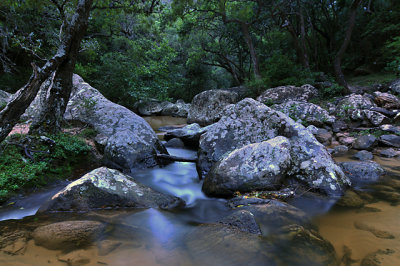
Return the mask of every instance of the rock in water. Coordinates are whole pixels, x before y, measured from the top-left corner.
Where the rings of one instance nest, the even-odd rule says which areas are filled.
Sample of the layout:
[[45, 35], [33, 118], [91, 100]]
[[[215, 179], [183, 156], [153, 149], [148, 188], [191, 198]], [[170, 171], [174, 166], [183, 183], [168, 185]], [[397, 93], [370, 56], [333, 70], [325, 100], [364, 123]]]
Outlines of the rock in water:
[[166, 151], [158, 139], [155, 133], [146, 121], [131, 111], [106, 99], [101, 93], [82, 80], [78, 75], [74, 75], [73, 80], [74, 88], [65, 115], [66, 119], [73, 120], [78, 120], [88, 124], [94, 128], [99, 134], [108, 137], [104, 151], [104, 155], [106, 163], [114, 168], [117, 167], [125, 169], [150, 167], [157, 165], [156, 153], [166, 153]]
[[280, 136], [270, 140], [258, 143], [249, 144], [239, 149], [233, 151], [215, 165], [211, 170], [209, 174], [213, 178], [206, 178], [202, 188], [209, 194], [214, 195], [220, 195], [231, 196], [235, 191], [248, 192], [254, 190], [275, 189], [279, 188], [289, 169], [291, 161], [290, 150], [290, 143], [288, 139]]
[[312, 188], [322, 191], [328, 194], [341, 194], [343, 186], [349, 183], [347, 178], [339, 167], [335, 164], [326, 148], [315, 139], [311, 132], [282, 113], [274, 110], [261, 103], [249, 98], [247, 98], [234, 105], [227, 106], [219, 122], [211, 125], [207, 132], [201, 136], [199, 151], [198, 153], [199, 157], [197, 167], [201, 176], [206, 178], [203, 188], [206, 193], [213, 194], [213, 191], [208, 191], [208, 188], [214, 187], [208, 184], [215, 183], [216, 187], [219, 179], [212, 173], [207, 176], [208, 172], [215, 163], [223, 159], [236, 149], [239, 149], [249, 144], [262, 142], [280, 136], [286, 137], [290, 142], [291, 146], [290, 151], [290, 168], [287, 172], [287, 177], [296, 179]]
[[185, 145], [191, 147], [195, 147], [197, 148], [199, 144], [200, 136], [206, 132], [208, 128], [209, 127], [200, 127], [198, 123], [194, 123], [181, 128], [180, 128], [168, 131], [167, 132], [164, 136], [164, 140], [168, 141], [174, 138], [178, 138], [182, 140]]
[[314, 97], [318, 95], [318, 90], [314, 87], [308, 84], [306, 84], [300, 87], [290, 86], [282, 86], [268, 89], [261, 94], [256, 100], [266, 104], [272, 103], [275, 104], [280, 104], [289, 101], [300, 101], [305, 102]]
[[358, 187], [362, 186], [366, 184], [377, 182], [386, 172], [378, 163], [371, 161], [367, 162], [344, 162], [340, 164], [343, 170], [350, 180], [354, 187]]
[[185, 205], [181, 199], [173, 196], [163, 194], [141, 184], [136, 182], [132, 177], [125, 175], [118, 171], [104, 167], [101, 167], [90, 172], [79, 179], [73, 182], [55, 195], [40, 207], [39, 212], [64, 211], [86, 211], [103, 208], [121, 208], [125, 207], [138, 208], [147, 208], [151, 207], [155, 208], [159, 207], [163, 209], [171, 209], [176, 207]]
[[196, 95], [193, 99], [189, 110], [188, 119], [188, 123], [197, 123], [202, 126], [209, 125], [219, 120], [222, 112], [225, 107], [230, 104], [235, 103], [239, 101], [239, 94], [233, 91], [225, 90], [208, 90]]
[[105, 225], [99, 222], [95, 221], [64, 221], [66, 222], [61, 222], [38, 227], [33, 231], [32, 236], [34, 240], [36, 245], [44, 246], [49, 249], [67, 249], [73, 247], [85, 246], [95, 240], [104, 229]]

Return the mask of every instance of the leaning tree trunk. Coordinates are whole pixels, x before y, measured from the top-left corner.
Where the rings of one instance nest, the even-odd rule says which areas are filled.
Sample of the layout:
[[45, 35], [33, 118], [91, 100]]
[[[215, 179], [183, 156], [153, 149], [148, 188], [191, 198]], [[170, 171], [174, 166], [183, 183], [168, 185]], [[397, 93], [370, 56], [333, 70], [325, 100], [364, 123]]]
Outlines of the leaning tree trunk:
[[250, 55], [254, 73], [255, 79], [259, 80], [261, 79], [261, 75], [259, 69], [259, 65], [258, 58], [257, 56], [255, 47], [249, 31], [249, 27], [248, 24], [242, 22], [241, 25], [244, 38], [247, 45], [249, 49]]
[[354, 0], [351, 6], [350, 11], [348, 25], [348, 27], [346, 31], [344, 40], [341, 46], [334, 59], [334, 71], [336, 79], [339, 85], [344, 86], [342, 87], [346, 88], [347, 92], [350, 93], [349, 87], [347, 82], [342, 71], [341, 62], [347, 48], [349, 44], [351, 39], [352, 33], [355, 23], [357, 10], [362, 1], [363, 0]]
[[50, 88], [49, 95], [45, 103], [41, 107], [41, 109], [38, 115], [34, 120], [30, 128], [30, 134], [55, 134], [60, 133], [64, 114], [70, 97], [73, 84], [72, 83], [72, 78], [75, 67], [76, 59], [78, 55], [81, 40], [82, 40], [86, 31], [88, 22], [88, 18], [90, 11], [91, 3], [87, 3], [88, 7], [84, 12], [83, 16], [77, 19], [81, 21], [75, 23], [79, 26], [74, 27], [74, 23], [73, 21], [70, 27], [73, 29], [68, 32], [71, 34], [74, 41], [70, 46], [68, 55], [65, 61], [61, 64], [56, 72], [52, 87]]
[[82, 25], [87, 23], [89, 14], [93, 0], [79, 0], [76, 10], [64, 39], [55, 56], [46, 62], [45, 66], [41, 68], [34, 66], [33, 73], [26, 85], [19, 90], [14, 96], [13, 98], [0, 113], [0, 143], [6, 138], [21, 116], [29, 106], [36, 96], [42, 83], [67, 59], [73, 45], [77, 45], [75, 39], [77, 35], [76, 32], [79, 32]]

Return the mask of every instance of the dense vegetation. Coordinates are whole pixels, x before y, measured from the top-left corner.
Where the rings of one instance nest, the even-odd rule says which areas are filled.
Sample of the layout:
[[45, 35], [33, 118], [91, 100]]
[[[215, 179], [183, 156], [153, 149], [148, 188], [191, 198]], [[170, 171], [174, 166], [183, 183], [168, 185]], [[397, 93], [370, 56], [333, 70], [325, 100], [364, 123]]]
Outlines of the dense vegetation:
[[[337, 1], [283, 0], [278, 1], [260, 0], [236, 0], [115, 1], [95, 1], [91, 13], [88, 30], [82, 44], [75, 71], [113, 101], [131, 107], [135, 101], [142, 98], [175, 99], [181, 98], [188, 101], [201, 90], [242, 85], [257, 89], [286, 84], [298, 85], [323, 80], [334, 80], [333, 64], [344, 41], [351, 9], [356, 1], [344, 0]], [[60, 43], [59, 36], [61, 22], [60, 7], [68, 17], [72, 15], [76, 1], [25, 0], [21, 1], [1, 1], [0, 6], [0, 40], [2, 45], [1, 54], [0, 88], [13, 93], [26, 82], [31, 72], [30, 62], [41, 64], [52, 55]], [[381, 74], [392, 76], [400, 71], [400, 2], [395, 0], [362, 1], [356, 10], [355, 23], [350, 42], [341, 61], [342, 69], [347, 79], [359, 75], [378, 73], [378, 81]], [[324, 93], [329, 96], [342, 91], [338, 85]]]
[[80, 164], [89, 160], [90, 156], [90, 147], [81, 138], [67, 134], [63, 133], [56, 136], [43, 137], [27, 136], [16, 134], [12, 135], [0, 145], [0, 203], [22, 188], [40, 187], [58, 179], [64, 179], [70, 177], [74, 169]]

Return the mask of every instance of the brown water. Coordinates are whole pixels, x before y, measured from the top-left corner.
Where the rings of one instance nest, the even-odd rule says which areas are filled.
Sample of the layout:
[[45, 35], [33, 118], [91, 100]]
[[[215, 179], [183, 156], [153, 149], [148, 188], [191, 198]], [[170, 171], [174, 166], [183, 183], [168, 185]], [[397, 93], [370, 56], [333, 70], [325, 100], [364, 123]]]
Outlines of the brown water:
[[[386, 256], [382, 265], [400, 265], [400, 207], [396, 203], [387, 201], [377, 197], [374, 203], [367, 204], [362, 210], [357, 208], [334, 208], [326, 214], [316, 218], [315, 222], [319, 228], [319, 233], [333, 244], [339, 257], [344, 255], [345, 246], [350, 249], [352, 253], [351, 258], [357, 261], [354, 265], [359, 265], [362, 259], [367, 255], [380, 249], [383, 250], [390, 249], [394, 251], [392, 255]], [[382, 189], [386, 190], [394, 184], [398, 187], [400, 180], [400, 159], [390, 159], [374, 156], [374, 161], [382, 165], [390, 173], [383, 183], [384, 187], [373, 185], [369, 188], [372, 195], [378, 192]], [[377, 237], [369, 231], [357, 229], [356, 225], [361, 223], [367, 225], [372, 228], [386, 232], [395, 237], [391, 239]], [[346, 156], [336, 158], [337, 161], [352, 161], [351, 156], [354, 153], [350, 153]], [[368, 207], [376, 209], [371, 209], [368, 213]], [[400, 193], [397, 187], [396, 193]]]
[[165, 132], [161, 132], [157, 130], [159, 128], [165, 126], [171, 126], [182, 127], [187, 124], [187, 120], [188, 119], [179, 117], [163, 116], [149, 116], [147, 117], [143, 117], [150, 125], [155, 131], [157, 135], [160, 139], [163, 139], [163, 134], [164, 136]]
[[[31, 216], [40, 205], [53, 191], [35, 194], [18, 203], [13, 207], [0, 212], [0, 229], [0, 233], [17, 231], [23, 229], [30, 231], [38, 226], [64, 220], [96, 220], [107, 224], [106, 230], [93, 245], [76, 250], [51, 250], [35, 245], [32, 239], [28, 241], [21, 252], [15, 255], [0, 252], [0, 265], [155, 265], [308, 265], [312, 265], [298, 253], [296, 248], [290, 249], [287, 245], [287, 240], [249, 235], [224, 229], [217, 226], [204, 226], [203, 223], [213, 223], [231, 212], [224, 200], [209, 198], [203, 194], [194, 163], [176, 162], [162, 168], [157, 168], [135, 173], [134, 177], [143, 183], [156, 189], [183, 198], [187, 203], [187, 207], [178, 211], [170, 212], [155, 209], [135, 210], [119, 210], [101, 211], [82, 214], [59, 214], [48, 216]], [[376, 208], [374, 213], [355, 209], [332, 207], [333, 203], [329, 201], [309, 199], [296, 203], [317, 217], [313, 221], [318, 225], [320, 234], [331, 242], [335, 248], [340, 259], [343, 255], [343, 246], [348, 247], [352, 251], [351, 259], [358, 261], [353, 265], [359, 265], [362, 258], [379, 249], [391, 249], [396, 252], [385, 259], [384, 265], [400, 265], [400, 207], [376, 197], [375, 202], [365, 206]], [[377, 159], [377, 161], [394, 174], [385, 180], [384, 186], [396, 181], [400, 189], [400, 176], [399, 159]], [[180, 125], [186, 123], [185, 119], [166, 117], [150, 117], [146, 118], [156, 130], [159, 126], [171, 125]], [[390, 239], [377, 237], [368, 231], [356, 229], [354, 223], [362, 223], [390, 234], [395, 238]], [[169, 149], [172, 155], [187, 157], [195, 156], [196, 152], [183, 149]], [[335, 159], [339, 161], [351, 160], [349, 155]], [[6, 247], [14, 252], [18, 247]], [[22, 221], [9, 219], [20, 219], [26, 216]], [[373, 190], [379, 190], [377, 185]], [[114, 247], [108, 249], [103, 246]]]

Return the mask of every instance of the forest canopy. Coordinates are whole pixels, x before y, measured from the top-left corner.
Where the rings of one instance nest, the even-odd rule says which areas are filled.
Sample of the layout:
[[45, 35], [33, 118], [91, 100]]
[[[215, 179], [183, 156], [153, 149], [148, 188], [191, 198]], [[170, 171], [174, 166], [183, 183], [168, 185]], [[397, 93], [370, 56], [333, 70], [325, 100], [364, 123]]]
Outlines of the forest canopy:
[[[298, 85], [328, 80], [339, 83], [324, 93], [331, 95], [346, 90], [347, 84], [342, 81], [336, 67], [337, 62], [346, 80], [355, 76], [376, 74], [384, 80], [385, 76], [392, 77], [400, 72], [400, 2], [395, 0], [319, 0], [275, 0], [139, 0], [135, 1], [109, 0], [105, 1], [93, 1], [86, 33], [81, 43], [74, 71], [113, 101], [131, 108], [138, 99], [155, 98], [162, 100], [183, 99], [188, 102], [198, 93], [204, 90], [244, 85], [256, 91], [264, 88], [289, 84]], [[64, 19], [73, 16], [77, 0], [3, 0], [0, 4], [0, 89], [13, 93], [25, 84], [32, 72], [31, 62], [41, 66], [56, 52], [60, 45]]]

